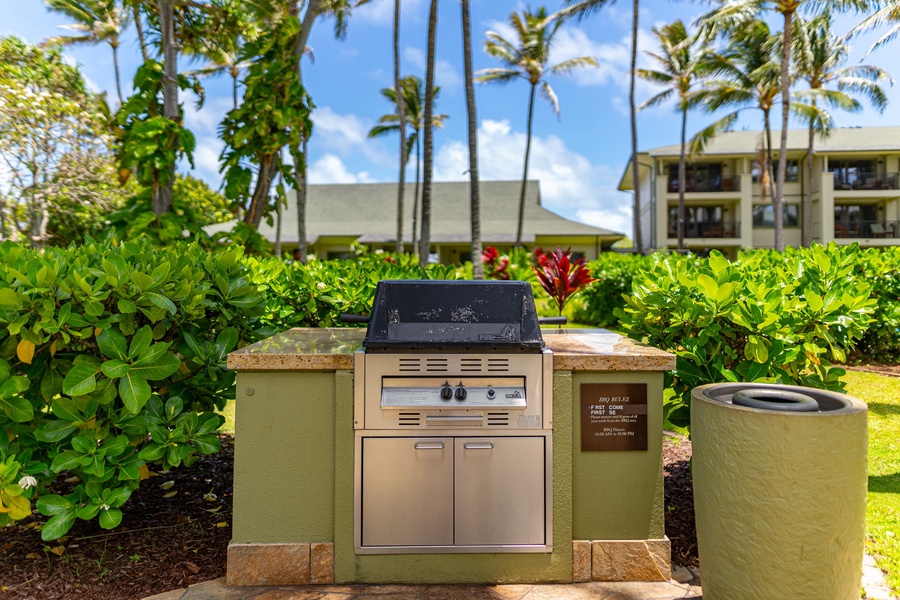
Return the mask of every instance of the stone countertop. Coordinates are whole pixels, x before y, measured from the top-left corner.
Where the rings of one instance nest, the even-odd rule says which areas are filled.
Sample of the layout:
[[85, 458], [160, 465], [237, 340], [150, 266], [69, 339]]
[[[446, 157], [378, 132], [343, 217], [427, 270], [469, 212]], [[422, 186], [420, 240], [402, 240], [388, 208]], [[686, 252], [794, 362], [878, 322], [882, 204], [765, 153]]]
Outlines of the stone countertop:
[[[360, 347], [367, 329], [361, 328], [294, 328], [228, 354], [227, 367], [239, 371], [313, 370], [322, 371], [353, 369], [353, 352]], [[554, 369], [562, 371], [662, 371], [675, 369], [675, 355], [644, 345], [607, 330], [597, 329], [547, 329], [541, 330], [546, 346], [554, 352]]]

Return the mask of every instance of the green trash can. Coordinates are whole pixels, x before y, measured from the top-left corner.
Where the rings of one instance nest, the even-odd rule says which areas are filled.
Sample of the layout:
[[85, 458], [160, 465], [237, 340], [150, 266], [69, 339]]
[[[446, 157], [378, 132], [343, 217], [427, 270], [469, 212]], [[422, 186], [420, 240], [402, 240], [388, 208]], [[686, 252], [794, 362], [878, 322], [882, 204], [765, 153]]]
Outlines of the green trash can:
[[865, 511], [867, 484], [867, 407], [862, 401], [838, 393], [794, 386], [743, 383], [701, 385], [692, 391], [691, 421], [695, 512], [704, 600], [859, 600], [865, 535]]

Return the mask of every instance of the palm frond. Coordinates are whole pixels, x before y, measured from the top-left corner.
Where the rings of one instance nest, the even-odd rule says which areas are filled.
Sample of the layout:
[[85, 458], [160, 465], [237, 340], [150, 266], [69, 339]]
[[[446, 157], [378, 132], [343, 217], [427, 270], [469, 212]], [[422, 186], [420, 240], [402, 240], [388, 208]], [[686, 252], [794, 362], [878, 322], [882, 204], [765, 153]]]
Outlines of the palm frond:
[[539, 87], [540, 92], [542, 97], [548, 101], [558, 117], [560, 117], [560, 111], [558, 97], [548, 82], [542, 81]]
[[507, 84], [522, 76], [519, 72], [511, 69], [493, 68], [478, 70], [475, 74], [474, 81], [478, 83], [492, 83]]
[[661, 104], [671, 98], [675, 92], [675, 88], [669, 88], [652, 97], [637, 107], [638, 111]]
[[689, 141], [689, 151], [692, 156], [702, 154], [707, 144], [713, 137], [719, 133], [730, 129], [737, 120], [740, 111], [735, 111], [723, 117], [697, 132]]
[[566, 60], [553, 66], [549, 70], [550, 72], [556, 74], [566, 74], [583, 67], [590, 66], [597, 67], [598, 63], [596, 59], [592, 57], [586, 56]]

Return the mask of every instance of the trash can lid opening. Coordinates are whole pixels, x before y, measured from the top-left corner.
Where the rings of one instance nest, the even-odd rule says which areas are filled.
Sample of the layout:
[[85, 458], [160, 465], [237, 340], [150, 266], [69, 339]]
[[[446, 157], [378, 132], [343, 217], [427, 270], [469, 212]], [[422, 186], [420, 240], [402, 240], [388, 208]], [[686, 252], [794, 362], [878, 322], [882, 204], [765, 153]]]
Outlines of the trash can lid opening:
[[702, 391], [703, 395], [713, 400], [738, 406], [767, 410], [797, 413], [817, 413], [849, 410], [853, 405], [848, 398], [836, 392], [798, 386], [755, 383], [725, 383], [706, 386]]

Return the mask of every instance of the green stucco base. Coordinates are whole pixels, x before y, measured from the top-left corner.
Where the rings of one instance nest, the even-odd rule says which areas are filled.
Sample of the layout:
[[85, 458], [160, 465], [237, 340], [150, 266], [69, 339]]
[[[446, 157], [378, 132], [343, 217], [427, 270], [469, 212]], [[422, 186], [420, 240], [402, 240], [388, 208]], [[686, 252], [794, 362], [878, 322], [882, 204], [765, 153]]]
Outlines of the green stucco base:
[[[474, 583], [571, 582], [573, 575], [573, 540], [651, 540], [663, 538], [661, 438], [662, 373], [654, 372], [556, 372], [554, 376], [553, 443], [553, 549], [552, 553], [356, 555], [354, 551], [354, 481], [353, 372], [278, 371], [274, 372], [238, 372], [237, 385], [233, 544], [334, 542], [334, 574], [336, 583]], [[648, 452], [580, 452], [579, 398], [580, 383], [648, 383]]]
[[842, 414], [826, 413], [788, 414], [740, 407], [702, 397], [695, 389], [692, 404], [693, 480], [700, 562], [703, 576], [703, 598], [709, 600], [855, 600], [859, 599], [865, 528], [867, 433], [865, 404], [854, 399], [854, 410]]

